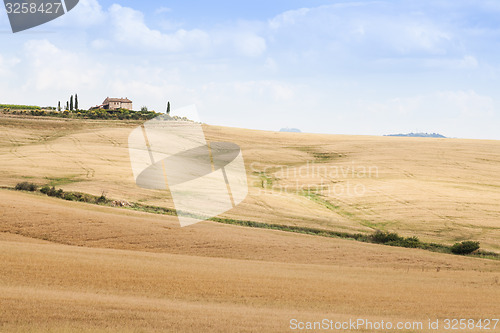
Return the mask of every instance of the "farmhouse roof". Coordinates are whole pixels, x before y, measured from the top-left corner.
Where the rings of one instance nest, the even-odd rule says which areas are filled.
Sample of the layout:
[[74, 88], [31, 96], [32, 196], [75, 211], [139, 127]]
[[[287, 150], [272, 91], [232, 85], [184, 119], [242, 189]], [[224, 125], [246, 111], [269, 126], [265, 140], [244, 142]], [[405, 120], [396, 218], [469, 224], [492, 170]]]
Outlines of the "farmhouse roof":
[[127, 98], [113, 98], [107, 97], [102, 104], [109, 104], [111, 102], [117, 102], [128, 103], [132, 103], [132, 101]]

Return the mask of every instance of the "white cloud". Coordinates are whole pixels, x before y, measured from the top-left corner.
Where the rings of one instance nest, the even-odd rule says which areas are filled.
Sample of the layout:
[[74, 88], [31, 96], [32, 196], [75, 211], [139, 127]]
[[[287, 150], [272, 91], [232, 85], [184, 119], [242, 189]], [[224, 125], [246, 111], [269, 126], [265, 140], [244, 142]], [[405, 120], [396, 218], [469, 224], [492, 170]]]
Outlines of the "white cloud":
[[253, 57], [257, 57], [261, 55], [265, 52], [266, 48], [266, 43], [265, 39], [252, 33], [248, 32], [244, 32], [242, 33], [233, 35], [233, 41], [236, 49], [239, 54], [246, 56]]
[[172, 11], [172, 9], [167, 7], [161, 7], [155, 10], [155, 14], [159, 14], [168, 13]]
[[56, 26], [66, 26], [71, 28], [80, 27], [85, 27], [94, 26], [100, 24], [105, 23], [106, 19], [106, 14], [97, 0], [80, 0], [77, 6], [65, 15], [52, 22]]
[[295, 10], [291, 10], [284, 12], [269, 20], [269, 26], [273, 29], [285, 28], [292, 25], [296, 24], [298, 20], [303, 18], [312, 10], [308, 8], [302, 8]]
[[98, 50], [103, 50], [109, 47], [110, 43], [108, 40], [104, 39], [96, 39], [92, 41], [91, 41], [90, 45], [94, 48]]
[[10, 103], [9, 100], [15, 95], [10, 93], [11, 87], [16, 85], [18, 80], [18, 76], [15, 71], [17, 67], [21, 60], [15, 57], [4, 56], [0, 53], [0, 97], [3, 101], [3, 103]]
[[401, 116], [418, 117], [423, 116], [424, 119], [433, 115], [438, 115], [443, 118], [455, 118], [465, 116], [471, 116], [492, 115], [494, 112], [494, 101], [492, 97], [479, 94], [473, 90], [458, 90], [456, 91], [439, 91], [429, 94], [406, 97], [391, 98], [385, 101], [369, 102], [365, 101], [358, 103], [358, 108], [383, 116]]
[[113, 35], [115, 40], [119, 42], [135, 48], [144, 47], [163, 50], [171, 52], [192, 51], [202, 51], [210, 45], [210, 36], [205, 32], [198, 29], [194, 29], [189, 31], [181, 29], [171, 34], [166, 34], [156, 30], [150, 29], [146, 24], [142, 12], [115, 4], [109, 8], [111, 22], [114, 28]]
[[[93, 56], [79, 51], [68, 51], [47, 40], [30, 40], [24, 44], [23, 56], [16, 68], [16, 77], [20, 77], [22, 81], [22, 86], [10, 87], [2, 91], [2, 95], [17, 96], [12, 102], [50, 105], [56, 105], [58, 100], [64, 101], [71, 94], [78, 93], [82, 107], [86, 108], [98, 104], [107, 96], [130, 97], [134, 102], [134, 108], [138, 109], [143, 105], [147, 105], [151, 109], [158, 111], [165, 111], [164, 105], [167, 100], [174, 100], [192, 104], [193, 96], [188, 83], [182, 81], [178, 69], [167, 64], [152, 65], [141, 63], [127, 63], [103, 58], [98, 55]], [[12, 63], [14, 59], [7, 62], [0, 54], [0, 74], [2, 74], [6, 63]]]
[[278, 15], [269, 21], [270, 34], [274, 40], [285, 40], [291, 50], [293, 48], [322, 50], [324, 54], [335, 57], [337, 53], [351, 54], [358, 58], [365, 57], [415, 56], [415, 54], [426, 55], [446, 54], [457, 46], [452, 42], [455, 36], [444, 24], [430, 16], [411, 12], [403, 12], [393, 15], [398, 5], [389, 6], [382, 2], [361, 2], [355, 3], [338, 4], [287, 11]]
[[68, 89], [75, 90], [84, 85], [88, 85], [98, 81], [102, 76], [105, 71], [98, 65], [90, 61], [83, 55], [60, 49], [47, 40], [32, 40], [24, 43], [25, 57], [24, 64], [29, 71], [29, 78], [25, 84], [25, 88], [41, 91], [63, 90]]
[[278, 70], [278, 66], [276, 62], [272, 57], [268, 57], [265, 61], [264, 68], [269, 71], [273, 73], [277, 71]]
[[329, 17], [329, 13], [336, 12], [347, 9], [362, 7], [368, 7], [379, 4], [384, 4], [384, 2], [378, 1], [361, 1], [357, 2], [349, 2], [339, 3], [327, 5], [323, 5], [316, 7], [295, 9], [286, 11], [276, 16], [268, 21], [269, 25], [272, 29], [285, 28], [288, 26], [292, 26], [301, 23], [302, 20], [308, 20], [307, 16], [310, 16], [310, 14], [315, 15], [319, 13], [326, 13]]
[[[147, 25], [142, 12], [115, 4], [109, 8], [110, 21], [113, 27], [113, 41], [136, 49], [142, 47], [176, 53], [184, 52], [188, 53], [211, 54], [219, 54], [224, 57], [236, 55], [238, 56], [253, 57], [261, 56], [266, 50], [267, 46], [264, 38], [260, 36], [248, 26], [226, 27], [226, 29], [218, 29], [207, 31], [196, 29], [187, 30], [185, 29], [178, 29], [174, 32], [168, 33], [152, 29]], [[103, 40], [93, 41], [93, 46], [99, 48], [104, 47], [109, 43]]]
[[446, 59], [434, 58], [422, 60], [425, 67], [434, 68], [442, 70], [466, 70], [475, 69], [479, 67], [479, 63], [477, 59], [473, 56], [469, 55], [466, 55], [461, 58], [456, 59], [452, 58], [444, 58]]
[[273, 130], [288, 126], [300, 127], [306, 123], [316, 122], [316, 113], [324, 101], [319, 92], [305, 84], [296, 84], [279, 80], [233, 80], [229, 82], [214, 81], [203, 85], [200, 89], [196, 89], [197, 98], [195, 101], [203, 120], [209, 123], [216, 124], [223, 123], [228, 126], [232, 126]]
[[265, 80], [267, 81], [257, 81], [235, 82], [231, 83], [234, 87], [233, 91], [238, 95], [243, 95], [240, 97], [246, 97], [241, 100], [253, 98], [260, 100], [265, 100], [272, 103], [284, 102], [293, 99], [295, 93], [295, 89], [292, 85], [281, 82]]
[[421, 109], [422, 105], [422, 101], [426, 98], [423, 96], [414, 96], [412, 97], [407, 97], [403, 98], [401, 97], [391, 98], [385, 101], [361, 101], [357, 103], [357, 109], [365, 111], [378, 116], [386, 116], [390, 115], [399, 117], [400, 116], [405, 116], [411, 114], [413, 114]]
[[1, 55], [3, 54], [0, 54], [0, 77], [2, 77], [4, 81], [5, 80], [11, 76], [14, 75], [13, 67], [20, 63], [20, 59], [15, 57], [6, 57]]
[[477, 118], [493, 115], [495, 110], [493, 97], [481, 95], [472, 90], [466, 91], [446, 91], [437, 93], [435, 97], [439, 100], [439, 105], [447, 106], [457, 111], [457, 114], [462, 117], [479, 117]]
[[447, 42], [451, 40], [451, 34], [433, 23], [434, 22], [426, 22], [426, 20], [414, 19], [409, 22], [405, 20], [403, 21], [396, 20], [396, 21], [389, 22], [379, 37], [383, 39], [383, 35], [394, 36], [394, 39], [389, 39], [389, 41], [393, 42], [397, 50], [403, 54], [407, 54], [419, 50], [428, 52], [431, 54], [445, 54], [446, 50]]

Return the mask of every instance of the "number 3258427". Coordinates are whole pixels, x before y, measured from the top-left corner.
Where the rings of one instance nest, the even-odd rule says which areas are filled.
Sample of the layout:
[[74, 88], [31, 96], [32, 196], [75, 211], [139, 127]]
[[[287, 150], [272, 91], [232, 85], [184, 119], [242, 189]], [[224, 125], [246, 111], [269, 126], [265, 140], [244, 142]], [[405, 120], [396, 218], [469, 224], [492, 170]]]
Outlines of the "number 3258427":
[[26, 14], [30, 13], [31, 14], [39, 13], [44, 14], [55, 14], [59, 13], [59, 10], [62, 10], [61, 3], [43, 3], [39, 4], [31, 2], [15, 3], [11, 3], [7, 2], [5, 5], [8, 14]]

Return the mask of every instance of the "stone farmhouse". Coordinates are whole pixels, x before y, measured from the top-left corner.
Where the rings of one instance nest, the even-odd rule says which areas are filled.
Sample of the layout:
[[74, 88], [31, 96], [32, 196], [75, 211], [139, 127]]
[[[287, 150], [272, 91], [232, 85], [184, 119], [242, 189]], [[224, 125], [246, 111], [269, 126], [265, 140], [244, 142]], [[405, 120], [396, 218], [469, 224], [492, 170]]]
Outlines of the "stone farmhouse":
[[113, 110], [120, 109], [124, 109], [133, 110], [133, 106], [132, 101], [127, 98], [113, 98], [107, 97], [99, 107], [100, 109]]

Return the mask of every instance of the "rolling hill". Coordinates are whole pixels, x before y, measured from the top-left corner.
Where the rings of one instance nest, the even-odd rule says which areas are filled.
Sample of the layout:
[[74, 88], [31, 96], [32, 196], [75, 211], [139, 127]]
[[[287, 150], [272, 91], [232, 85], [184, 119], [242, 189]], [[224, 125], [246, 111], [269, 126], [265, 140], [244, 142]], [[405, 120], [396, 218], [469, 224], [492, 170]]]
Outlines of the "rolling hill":
[[[364, 243], [348, 240], [204, 222], [180, 229], [175, 217], [49, 198], [38, 193], [27, 193], [10, 190], [16, 184], [25, 181], [122, 200], [160, 207], [174, 208], [167, 192], [138, 189], [131, 174], [127, 145], [128, 134], [139, 122], [0, 117], [0, 257], [3, 263], [0, 267], [0, 327], [2, 331], [65, 332], [208, 331], [219, 332], [290, 331], [290, 319], [313, 321], [326, 318], [342, 321], [359, 318], [376, 321], [421, 321], [427, 323], [428, 319], [461, 318], [481, 319], [499, 317], [497, 300], [500, 296], [500, 266], [497, 261]], [[241, 205], [224, 214], [225, 218], [368, 234], [379, 229], [445, 244], [468, 239], [479, 240], [483, 249], [500, 252], [500, 178], [500, 141], [325, 135], [268, 132], [210, 126], [204, 126], [208, 141], [230, 141], [241, 145], [250, 186], [249, 195]]]

